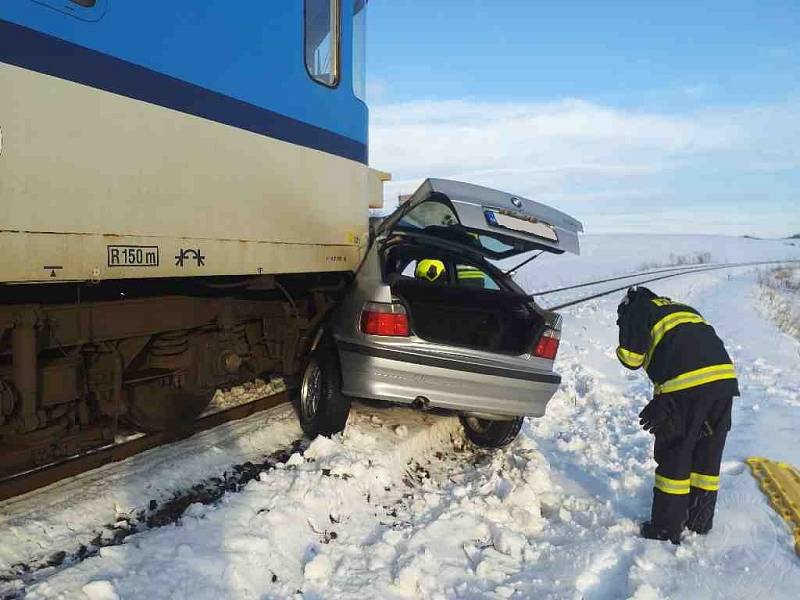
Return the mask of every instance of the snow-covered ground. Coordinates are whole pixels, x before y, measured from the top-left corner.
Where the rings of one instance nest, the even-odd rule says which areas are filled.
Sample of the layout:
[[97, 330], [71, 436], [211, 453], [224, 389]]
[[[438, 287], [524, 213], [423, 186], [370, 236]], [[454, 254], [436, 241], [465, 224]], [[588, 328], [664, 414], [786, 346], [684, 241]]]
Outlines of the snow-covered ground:
[[[649, 516], [652, 480], [652, 438], [638, 428], [637, 415], [651, 391], [644, 375], [623, 370], [615, 358], [617, 294], [565, 310], [564, 336], [557, 364], [564, 381], [543, 418], [527, 422], [519, 438], [502, 452], [477, 451], [464, 443], [456, 419], [397, 409], [357, 408], [344, 435], [314, 441], [307, 449], [214, 505], [192, 505], [179, 523], [139, 533], [72, 566], [41, 571], [23, 592], [19, 581], [4, 584], [32, 598], [534, 598], [796, 598], [800, 585], [800, 561], [793, 550], [788, 528], [768, 506], [742, 461], [755, 454], [800, 465], [800, 342], [779, 330], [764, 314], [757, 275], [752, 268], [696, 274], [654, 283], [655, 291], [691, 303], [717, 328], [737, 364], [743, 396], [735, 402], [734, 424], [724, 456], [723, 482], [715, 528], [708, 537], [688, 536], [680, 547], [637, 538], [637, 522]], [[233, 463], [260, 458], [288, 444], [300, 434], [288, 408], [277, 408], [267, 417], [260, 415], [0, 505], [0, 576], [16, 562], [38, 559], [91, 539], [96, 529], [206, 477], [218, 475]], [[543, 257], [517, 276], [532, 291], [631, 271], [646, 263], [670, 263], [671, 257], [709, 251], [714, 262], [799, 258], [800, 248], [781, 242], [707, 236], [585, 236], [583, 257]], [[549, 302], [576, 297], [573, 291]]]
[[762, 271], [759, 275], [759, 305], [767, 316], [783, 331], [796, 338], [800, 339], [800, 265], [793, 265], [785, 267], [776, 267]]
[[[652, 269], [659, 265], [667, 267], [683, 258], [690, 259], [699, 254], [707, 254], [712, 263], [765, 261], [791, 258], [800, 259], [800, 240], [760, 240], [747, 238], [711, 235], [590, 234], [581, 236], [581, 255], [543, 255], [521, 271], [515, 279], [526, 291], [535, 292], [558, 287], [576, 282], [599, 279], [605, 275], [611, 276]], [[514, 259], [506, 262], [513, 267]]]

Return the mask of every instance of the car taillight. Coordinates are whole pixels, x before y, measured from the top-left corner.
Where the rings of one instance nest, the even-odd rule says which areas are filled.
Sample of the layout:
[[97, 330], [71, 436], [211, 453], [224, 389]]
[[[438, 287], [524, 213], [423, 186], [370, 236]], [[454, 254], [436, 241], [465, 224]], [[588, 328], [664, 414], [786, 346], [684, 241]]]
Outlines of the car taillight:
[[543, 333], [537, 344], [533, 352], [534, 356], [550, 360], [554, 360], [558, 351], [560, 340], [560, 333], [557, 329], [547, 328]]
[[361, 315], [361, 329], [364, 334], [372, 335], [402, 337], [406, 337], [410, 335], [410, 331], [408, 319], [405, 308], [399, 304], [373, 303], [367, 303], [364, 308]]

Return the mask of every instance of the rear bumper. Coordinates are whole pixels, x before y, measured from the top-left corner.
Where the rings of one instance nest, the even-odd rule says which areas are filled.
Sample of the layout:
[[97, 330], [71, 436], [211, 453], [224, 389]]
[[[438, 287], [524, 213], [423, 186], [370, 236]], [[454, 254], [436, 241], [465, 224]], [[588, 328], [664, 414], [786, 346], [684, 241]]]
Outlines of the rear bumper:
[[342, 371], [343, 393], [349, 396], [409, 404], [421, 397], [427, 399], [430, 406], [462, 412], [502, 416], [542, 416], [549, 401], [561, 382], [557, 374], [496, 367], [425, 356], [394, 350], [372, 348], [350, 343], [338, 342]]

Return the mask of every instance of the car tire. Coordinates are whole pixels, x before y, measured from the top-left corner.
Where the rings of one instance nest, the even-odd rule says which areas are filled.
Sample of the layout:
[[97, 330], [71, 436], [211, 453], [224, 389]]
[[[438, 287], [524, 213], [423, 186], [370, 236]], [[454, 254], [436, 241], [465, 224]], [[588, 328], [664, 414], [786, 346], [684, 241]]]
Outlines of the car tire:
[[460, 420], [468, 439], [477, 446], [484, 448], [501, 448], [511, 443], [517, 436], [523, 424], [524, 417], [517, 417], [510, 420], [491, 420], [470, 416], [461, 416]]
[[335, 347], [325, 347], [312, 352], [303, 374], [299, 388], [295, 394], [295, 407], [302, 430], [310, 439], [320, 435], [329, 436], [344, 430], [350, 411], [351, 399], [341, 393], [341, 375], [338, 357]]

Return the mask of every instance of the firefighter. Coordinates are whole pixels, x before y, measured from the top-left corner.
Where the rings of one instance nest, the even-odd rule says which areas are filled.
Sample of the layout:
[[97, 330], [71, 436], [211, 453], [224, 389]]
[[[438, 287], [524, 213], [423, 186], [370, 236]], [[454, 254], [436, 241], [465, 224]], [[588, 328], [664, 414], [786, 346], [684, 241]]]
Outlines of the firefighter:
[[[436, 259], [424, 259], [419, 261], [415, 270], [415, 277], [433, 283], [446, 283], [447, 279], [446, 274], [446, 269], [443, 261]], [[456, 278], [459, 284], [464, 286], [481, 288], [485, 288], [485, 275], [483, 271], [476, 267], [459, 264], [456, 268]]]
[[618, 308], [619, 346], [616, 353], [622, 365], [633, 370], [643, 367], [654, 384], [654, 396], [639, 415], [641, 426], [655, 436], [654, 457], [657, 464], [651, 518], [640, 526], [643, 538], [662, 540], [678, 544], [684, 527], [701, 535], [711, 531], [719, 484], [720, 463], [727, 434], [731, 426], [732, 398], [739, 395], [734, 365], [714, 330], [695, 309], [665, 297], [659, 297], [647, 288], [630, 288]]
[[486, 277], [483, 271], [479, 268], [468, 265], [459, 264], [456, 268], [457, 274], [457, 278], [459, 285], [467, 287], [482, 288], [486, 288]]
[[446, 278], [446, 271], [444, 263], [440, 260], [436, 259], [423, 259], [418, 261], [415, 271], [415, 277], [433, 283], [443, 283]]

